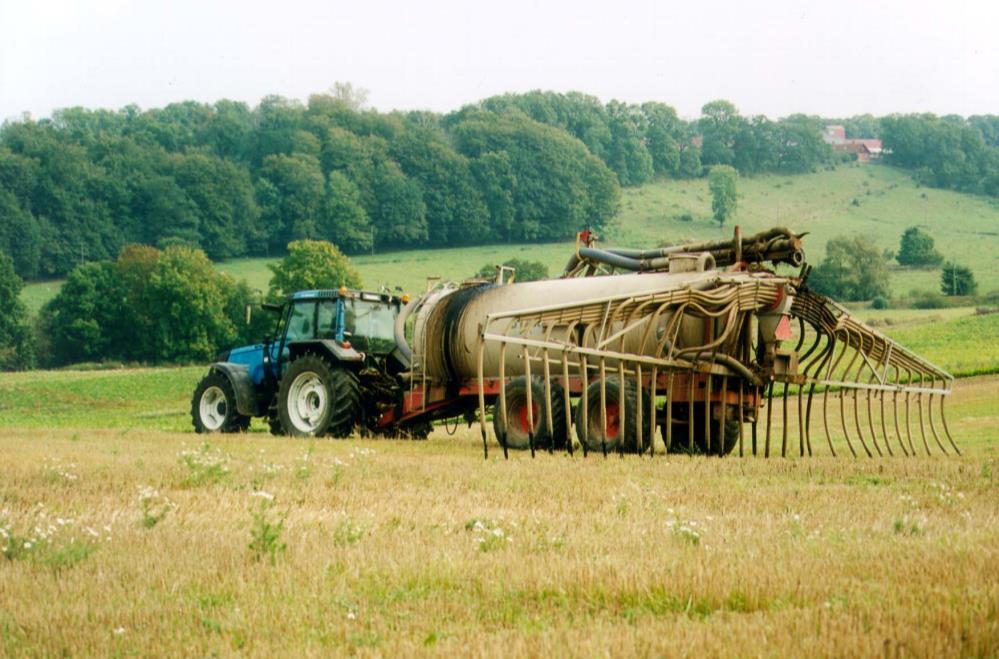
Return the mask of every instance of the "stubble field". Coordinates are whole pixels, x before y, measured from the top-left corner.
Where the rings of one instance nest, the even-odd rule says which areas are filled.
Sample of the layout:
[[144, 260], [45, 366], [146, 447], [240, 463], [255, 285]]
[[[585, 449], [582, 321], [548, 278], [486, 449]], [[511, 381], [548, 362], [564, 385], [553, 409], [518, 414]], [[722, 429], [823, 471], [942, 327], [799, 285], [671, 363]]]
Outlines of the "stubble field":
[[[428, 442], [293, 440], [258, 432], [208, 439], [186, 432], [148, 430], [160, 417], [134, 417], [109, 408], [42, 427], [28, 402], [9, 402], [0, 433], [0, 548], [0, 651], [6, 655], [288, 656], [350, 654], [393, 656], [429, 653], [492, 656], [594, 655], [739, 656], [994, 656], [999, 650], [999, 419], [995, 407], [999, 377], [960, 380], [947, 416], [964, 456], [876, 459], [831, 458], [819, 443], [813, 458], [595, 457], [517, 454], [505, 462], [496, 446], [485, 461], [476, 430], [436, 431]], [[179, 416], [169, 392], [198, 375], [198, 368], [78, 375], [77, 382], [96, 381], [149, 400]]]

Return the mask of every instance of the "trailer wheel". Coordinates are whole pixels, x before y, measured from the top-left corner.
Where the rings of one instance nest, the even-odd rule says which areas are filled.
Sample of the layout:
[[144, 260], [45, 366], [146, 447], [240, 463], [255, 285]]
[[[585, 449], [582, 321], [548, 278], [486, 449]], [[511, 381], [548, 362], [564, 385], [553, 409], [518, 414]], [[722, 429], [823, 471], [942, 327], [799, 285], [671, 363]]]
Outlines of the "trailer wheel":
[[226, 433], [245, 432], [250, 425], [250, 417], [240, 415], [237, 410], [235, 390], [226, 375], [213, 371], [202, 379], [196, 388], [192, 398], [191, 411], [193, 427], [197, 433], [212, 433], [219, 432]]
[[360, 394], [358, 381], [354, 374], [342, 368], [334, 367], [321, 357], [308, 353], [291, 362], [281, 380], [278, 396], [278, 411], [281, 425], [286, 434], [294, 436], [319, 436], [328, 435], [340, 438], [349, 436], [360, 415]]
[[719, 436], [721, 424], [715, 420], [711, 420], [712, 450], [708, 451], [707, 438], [703, 430], [703, 420], [699, 425], [695, 425], [695, 446], [701, 453], [720, 456], [728, 455], [738, 443], [739, 424], [737, 420], [729, 419], [724, 423], [724, 437], [722, 442]]
[[[507, 423], [504, 430], [501, 419], [499, 401], [495, 404], [493, 412], [493, 426], [498, 440], [502, 443], [503, 431], [508, 449], [523, 450], [530, 448], [529, 424], [527, 402], [527, 385], [525, 377], [518, 377], [510, 381], [506, 386]], [[535, 449], [564, 448], [567, 440], [568, 432], [565, 423], [564, 401], [560, 396], [560, 391], [552, 385], [552, 434], [548, 433], [547, 427], [544, 385], [542, 378], [532, 378], [531, 387], [534, 442]]]
[[[590, 384], [586, 391], [587, 401], [587, 417], [583, 418], [583, 405], [577, 405], [575, 422], [577, 438], [591, 451], [613, 451], [636, 452], [637, 444], [637, 425], [636, 421], [637, 401], [637, 387], [634, 381], [626, 378], [622, 399], [620, 380], [615, 376], [607, 376], [605, 385], [606, 399], [606, 427], [601, 430], [600, 389], [599, 380]], [[654, 425], [647, 412], [643, 409], [642, 436], [642, 450], [646, 452], [651, 444]], [[625, 422], [622, 428], [620, 421], [620, 411], [623, 403], [625, 411]], [[643, 391], [643, 400], [648, 400], [648, 393]], [[584, 421], [587, 429], [584, 437]]]
[[[672, 424], [672, 444], [669, 448], [669, 453], [686, 454], [709, 454], [707, 443], [707, 437], [704, 431], [703, 408], [703, 403], [695, 403], [694, 435], [694, 445], [692, 453], [689, 448], [688, 424], [686, 404], [681, 404], [682, 409], [673, 418], [680, 417]], [[711, 455], [728, 455], [738, 443], [739, 423], [734, 419], [728, 419], [725, 424], [724, 442], [719, 442], [719, 421], [711, 420], [712, 446]], [[666, 435], [665, 422], [661, 426], [664, 439]]]
[[429, 435], [433, 429], [432, 423], [428, 421], [418, 421], [407, 424], [400, 427], [400, 433], [403, 438], [407, 438], [413, 440], [427, 440]]

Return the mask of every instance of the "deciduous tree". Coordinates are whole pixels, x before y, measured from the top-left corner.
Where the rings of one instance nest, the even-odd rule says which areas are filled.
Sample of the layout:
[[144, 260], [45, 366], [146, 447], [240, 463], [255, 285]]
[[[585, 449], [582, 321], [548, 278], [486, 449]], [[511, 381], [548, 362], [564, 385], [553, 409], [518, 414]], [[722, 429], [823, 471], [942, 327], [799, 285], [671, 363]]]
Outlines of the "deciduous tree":
[[326, 241], [304, 240], [288, 244], [288, 253], [278, 264], [269, 266], [273, 274], [270, 283], [270, 297], [275, 298], [302, 290], [325, 289], [336, 289], [340, 287], [359, 288], [362, 284], [361, 278], [347, 257], [334, 245]]
[[709, 175], [709, 187], [712, 197], [712, 207], [714, 219], [721, 225], [737, 211], [737, 183], [738, 173], [733, 167], [726, 165], [716, 165], [711, 168]]

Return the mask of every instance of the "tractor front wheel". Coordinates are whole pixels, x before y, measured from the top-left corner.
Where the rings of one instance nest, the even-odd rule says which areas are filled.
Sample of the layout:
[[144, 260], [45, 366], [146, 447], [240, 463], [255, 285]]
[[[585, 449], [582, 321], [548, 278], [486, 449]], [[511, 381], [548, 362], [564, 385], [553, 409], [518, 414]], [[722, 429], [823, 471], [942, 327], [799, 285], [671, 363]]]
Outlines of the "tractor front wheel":
[[250, 417], [240, 415], [237, 408], [235, 391], [227, 376], [214, 371], [204, 377], [196, 388], [192, 400], [191, 411], [193, 425], [197, 433], [211, 433], [220, 432], [224, 433], [245, 432], [250, 424]]
[[349, 436], [360, 416], [360, 394], [358, 381], [354, 374], [342, 368], [335, 367], [316, 354], [305, 354], [290, 364], [281, 380], [278, 395], [278, 412], [282, 428], [286, 434], [299, 437], [328, 435], [340, 438]]

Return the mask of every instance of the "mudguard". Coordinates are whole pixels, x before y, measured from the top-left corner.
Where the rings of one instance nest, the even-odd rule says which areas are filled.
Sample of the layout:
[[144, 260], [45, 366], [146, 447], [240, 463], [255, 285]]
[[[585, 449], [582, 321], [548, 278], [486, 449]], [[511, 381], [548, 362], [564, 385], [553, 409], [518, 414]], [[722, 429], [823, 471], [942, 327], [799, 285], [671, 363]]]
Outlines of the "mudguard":
[[345, 347], [335, 340], [322, 339], [324, 340], [298, 341], [287, 344], [290, 355], [293, 359], [304, 352], [313, 352], [328, 355], [333, 361], [348, 363], [353, 362], [362, 363], [365, 355], [351, 347]]
[[231, 384], [236, 395], [237, 412], [245, 416], [257, 416], [255, 389], [247, 365], [226, 362], [217, 362], [210, 365], [209, 370], [217, 372], [227, 377]]

